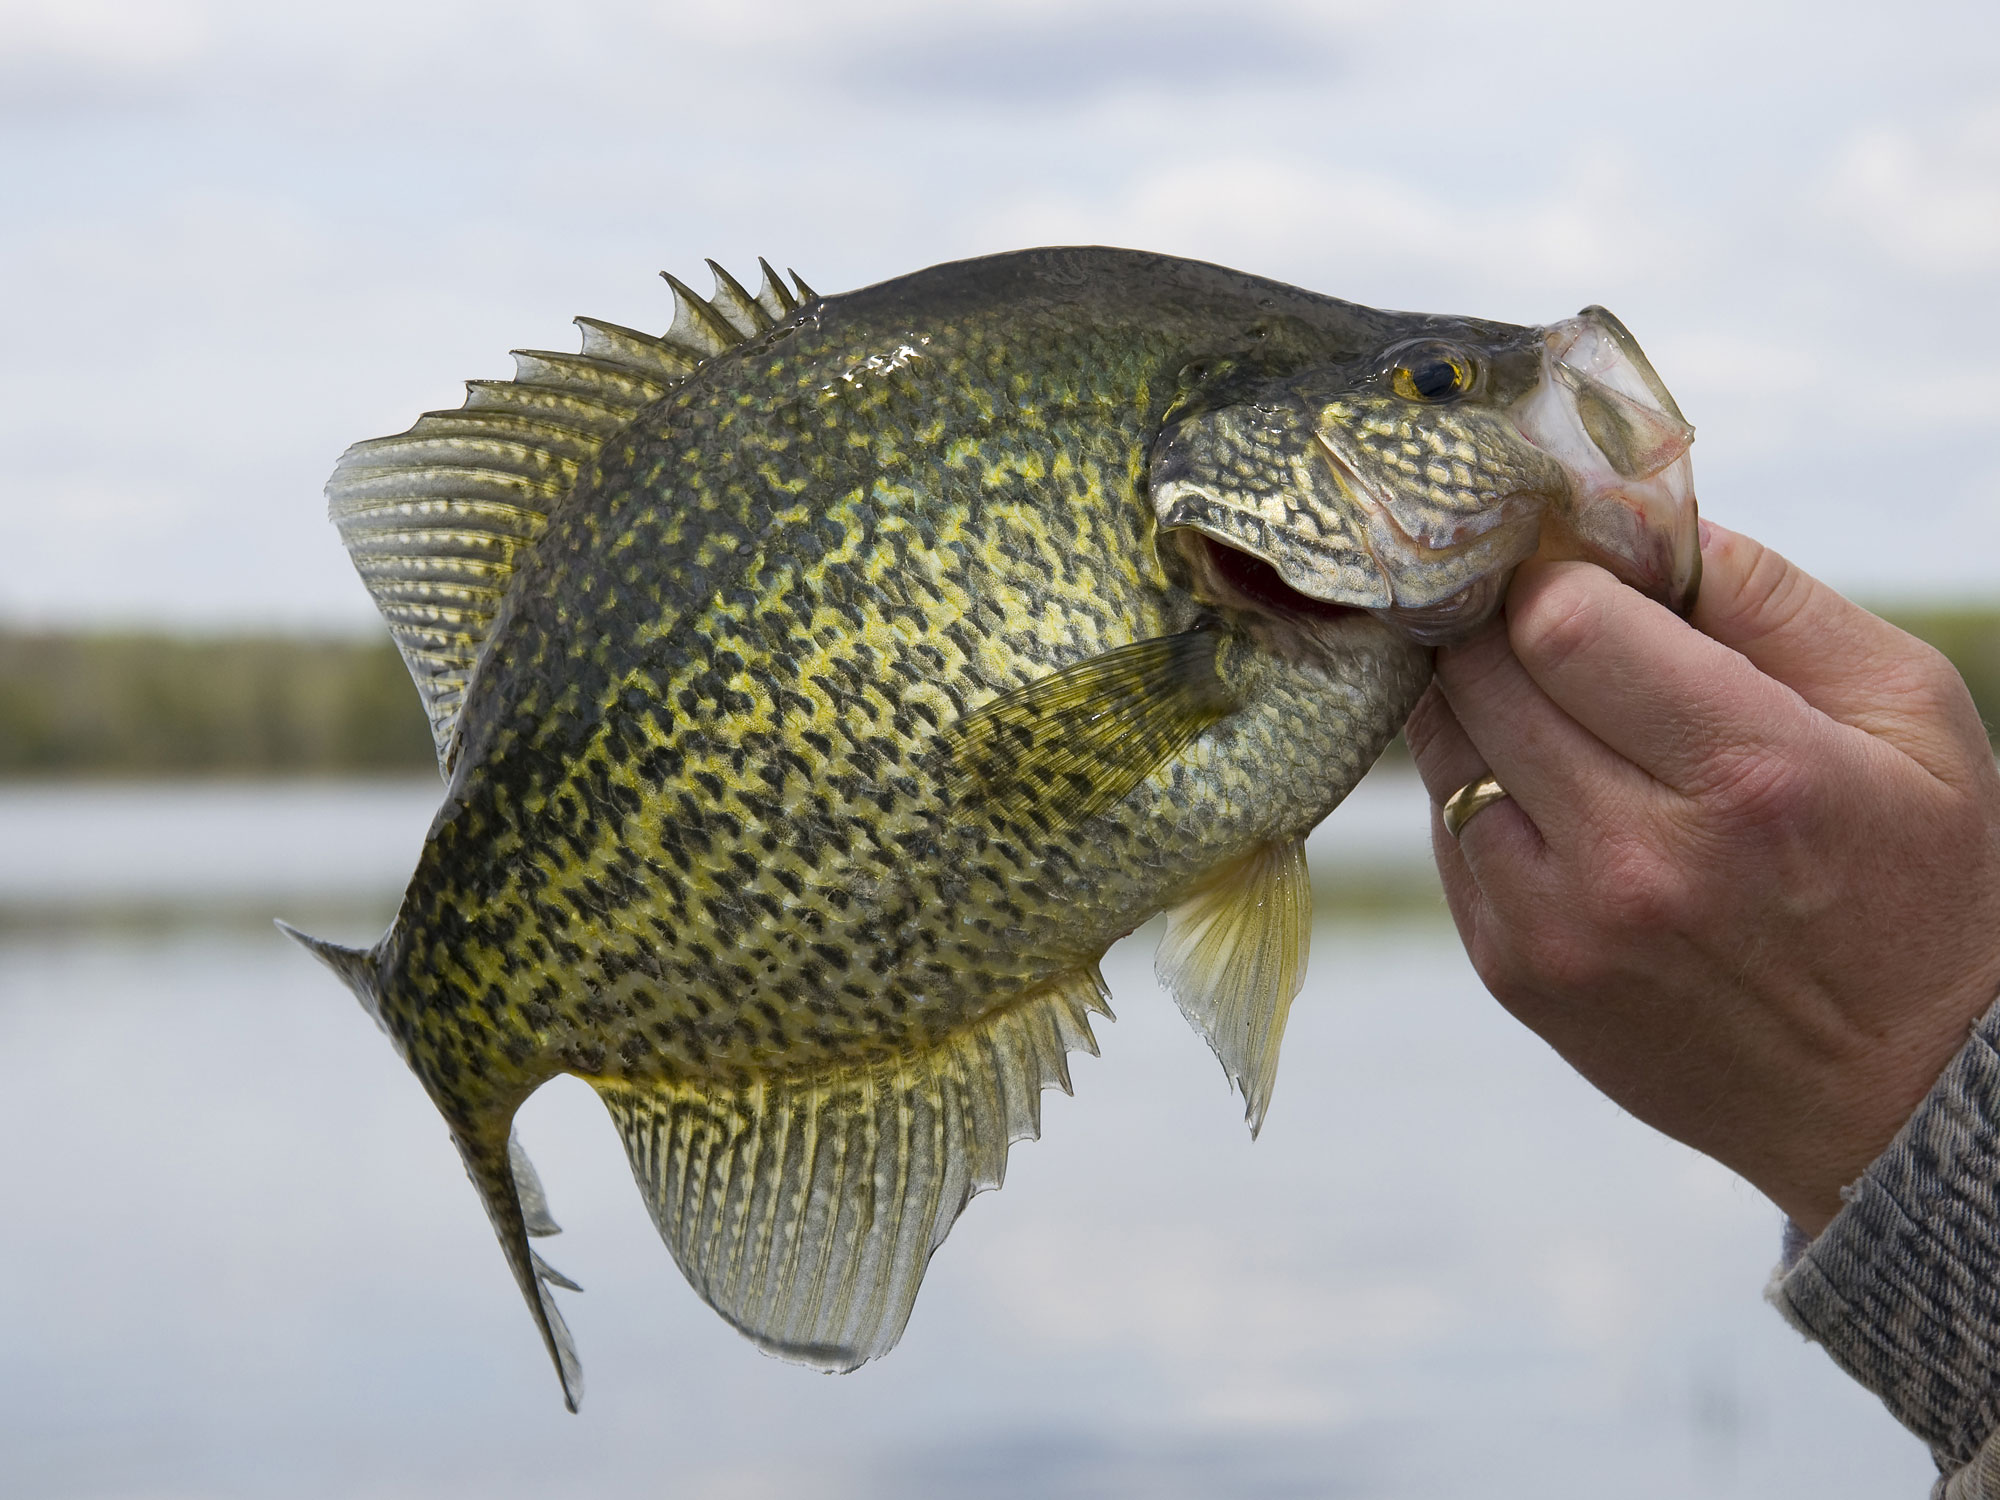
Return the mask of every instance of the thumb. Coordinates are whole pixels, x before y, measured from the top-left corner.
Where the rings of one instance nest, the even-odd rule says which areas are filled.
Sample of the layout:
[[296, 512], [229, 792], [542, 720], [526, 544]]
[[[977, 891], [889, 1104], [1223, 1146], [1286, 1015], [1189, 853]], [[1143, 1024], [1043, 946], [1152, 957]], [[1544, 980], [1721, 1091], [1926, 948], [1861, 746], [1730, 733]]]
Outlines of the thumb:
[[1702, 520], [1703, 573], [1692, 622], [1703, 633], [1738, 652], [1768, 676], [1788, 685], [1819, 712], [1884, 740], [1936, 771], [1940, 755], [1957, 759], [1972, 738], [1984, 749], [1985, 736], [1958, 672], [1934, 649], [1858, 606], [1757, 540]]

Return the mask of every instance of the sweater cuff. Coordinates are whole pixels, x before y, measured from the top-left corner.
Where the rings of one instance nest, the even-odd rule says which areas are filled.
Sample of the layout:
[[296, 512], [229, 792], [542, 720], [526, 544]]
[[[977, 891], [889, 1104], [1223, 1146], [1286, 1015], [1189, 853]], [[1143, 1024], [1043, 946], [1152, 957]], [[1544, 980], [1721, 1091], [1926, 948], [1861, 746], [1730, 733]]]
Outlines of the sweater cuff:
[[1996, 1002], [1886, 1151], [1843, 1195], [1846, 1204], [1817, 1239], [1807, 1243], [1788, 1222], [1784, 1258], [1766, 1296], [1801, 1333], [1820, 1343], [1847, 1373], [1879, 1396], [1894, 1416], [1930, 1445], [1946, 1473], [1972, 1462], [2000, 1422], [2000, 1050], [2000, 1002]]

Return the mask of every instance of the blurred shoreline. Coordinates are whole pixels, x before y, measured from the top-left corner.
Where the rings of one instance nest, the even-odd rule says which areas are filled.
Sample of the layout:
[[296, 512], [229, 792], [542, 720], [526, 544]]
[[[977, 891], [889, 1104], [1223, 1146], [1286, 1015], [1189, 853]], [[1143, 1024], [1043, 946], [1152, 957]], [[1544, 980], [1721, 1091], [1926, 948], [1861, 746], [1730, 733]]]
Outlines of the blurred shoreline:
[[193, 636], [143, 632], [91, 633], [30, 632], [0, 628], [0, 778], [95, 778], [436, 775], [429, 728], [403, 665], [389, 640], [273, 635]]
[[[414, 866], [443, 791], [433, 769], [412, 775], [361, 779], [0, 779], [0, 941], [86, 930], [131, 934], [194, 928], [268, 929], [274, 916], [341, 940], [369, 942], [386, 926]], [[1443, 915], [1429, 850], [1429, 809], [1423, 789], [1406, 759], [1379, 765], [1307, 841], [1317, 913]]]
[[[417, 857], [442, 791], [427, 726], [402, 664], [390, 644], [329, 637], [0, 631], [0, 936], [12, 940], [84, 929], [132, 934], [195, 928], [260, 928], [279, 915], [329, 935], [366, 942], [386, 925]], [[1428, 848], [1429, 804], [1399, 738], [1379, 765], [1308, 841], [1317, 911], [1325, 916], [1443, 917], [1443, 903]], [[2000, 721], [2000, 606], [1944, 606], [1883, 612], [1944, 652], [1964, 675], [1990, 732]]]
[[[432, 777], [436, 761], [427, 725], [402, 663], [388, 641], [270, 634], [191, 636], [145, 632], [38, 632], [0, 627], [0, 780], [99, 780]], [[1883, 608], [1877, 612], [1940, 649], [1963, 675], [1990, 733], [2000, 722], [2000, 605]]]

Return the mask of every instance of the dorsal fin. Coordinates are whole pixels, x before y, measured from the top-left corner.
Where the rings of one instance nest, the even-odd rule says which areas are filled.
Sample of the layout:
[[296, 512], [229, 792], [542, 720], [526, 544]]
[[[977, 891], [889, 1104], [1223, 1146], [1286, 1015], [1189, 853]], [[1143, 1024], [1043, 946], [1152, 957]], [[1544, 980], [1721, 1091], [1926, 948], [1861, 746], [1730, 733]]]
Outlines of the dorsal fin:
[[717, 283], [713, 299], [701, 298], [669, 275], [677, 299], [672, 327], [658, 338], [614, 324], [578, 317], [583, 346], [577, 355], [518, 349], [513, 381], [469, 380], [467, 401], [457, 410], [426, 413], [405, 433], [356, 443], [343, 454], [326, 488], [330, 515], [403, 656], [428, 712], [442, 771], [449, 772], [461, 701], [520, 560], [607, 439], [710, 358], [765, 331], [802, 305], [761, 259], [763, 281], [755, 297], [711, 260]]

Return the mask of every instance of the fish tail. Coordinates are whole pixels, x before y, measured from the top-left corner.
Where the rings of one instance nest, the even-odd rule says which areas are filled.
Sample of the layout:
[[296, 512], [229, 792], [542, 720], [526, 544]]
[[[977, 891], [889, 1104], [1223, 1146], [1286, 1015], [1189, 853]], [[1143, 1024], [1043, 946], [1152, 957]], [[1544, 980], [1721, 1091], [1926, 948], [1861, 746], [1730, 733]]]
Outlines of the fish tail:
[[[495, 1131], [468, 1127], [453, 1118], [453, 1138], [560, 1377], [567, 1406], [573, 1412], [579, 1409], [583, 1391], [581, 1368], [574, 1342], [549, 1290], [552, 1286], [581, 1291], [580, 1287], [545, 1262], [529, 1245], [529, 1238], [561, 1232], [550, 1214], [537, 1172], [511, 1130], [511, 1103]], [[334, 972], [386, 1032], [379, 946], [364, 951], [314, 938], [279, 920], [276, 925]]]
[[381, 1005], [381, 986], [378, 947], [365, 950], [350, 948], [308, 935], [280, 919], [275, 922], [278, 929], [306, 949], [346, 984], [368, 1014], [386, 1030]]
[[557, 1371], [569, 1411], [578, 1412], [583, 1394], [583, 1377], [574, 1342], [551, 1292], [552, 1286], [580, 1292], [582, 1288], [549, 1265], [529, 1244], [529, 1236], [560, 1232], [548, 1213], [539, 1179], [511, 1130], [501, 1139], [454, 1130], [454, 1139]]

